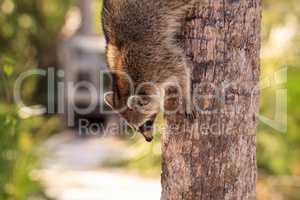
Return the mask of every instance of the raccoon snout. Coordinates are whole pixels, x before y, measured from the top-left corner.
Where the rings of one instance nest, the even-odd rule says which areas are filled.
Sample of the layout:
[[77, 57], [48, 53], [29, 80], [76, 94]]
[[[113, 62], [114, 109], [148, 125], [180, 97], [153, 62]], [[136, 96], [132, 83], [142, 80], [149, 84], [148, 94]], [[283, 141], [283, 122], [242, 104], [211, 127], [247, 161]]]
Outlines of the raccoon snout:
[[139, 131], [142, 133], [144, 133], [152, 130], [153, 128], [154, 121], [153, 120], [149, 120], [145, 122], [144, 125], [143, 125], [139, 127]]
[[153, 138], [154, 139], [152, 135], [153, 126], [154, 122], [153, 120], [147, 120], [149, 121], [145, 121], [147, 122], [139, 128], [139, 130], [145, 138], [147, 142], [152, 142]]
[[148, 137], [145, 136], [146, 141], [150, 143], [151, 142], [152, 142], [154, 138], [152, 137], [154, 136]]

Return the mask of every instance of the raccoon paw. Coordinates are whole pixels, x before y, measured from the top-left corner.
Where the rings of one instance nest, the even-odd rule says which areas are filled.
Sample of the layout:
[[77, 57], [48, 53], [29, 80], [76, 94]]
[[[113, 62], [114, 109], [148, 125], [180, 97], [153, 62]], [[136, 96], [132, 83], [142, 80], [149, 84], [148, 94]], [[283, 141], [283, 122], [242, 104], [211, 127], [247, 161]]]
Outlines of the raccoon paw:
[[195, 108], [194, 107], [193, 105], [192, 108], [185, 108], [184, 114], [185, 118], [191, 122], [195, 122], [194, 121], [197, 117], [197, 113]]
[[192, 124], [196, 118], [196, 116], [195, 112], [189, 113], [186, 112], [185, 114], [185, 118], [191, 122]]

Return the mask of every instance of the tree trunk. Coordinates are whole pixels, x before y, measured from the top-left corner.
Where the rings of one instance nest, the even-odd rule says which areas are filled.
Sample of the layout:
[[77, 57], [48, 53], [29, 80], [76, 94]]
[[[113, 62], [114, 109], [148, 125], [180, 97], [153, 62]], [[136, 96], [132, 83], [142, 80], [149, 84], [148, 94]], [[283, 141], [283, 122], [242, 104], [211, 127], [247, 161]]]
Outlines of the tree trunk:
[[187, 55], [193, 60], [193, 86], [194, 102], [199, 113], [194, 123], [190, 123], [179, 114], [167, 116], [168, 126], [162, 139], [163, 145], [162, 200], [247, 200], [256, 198], [256, 179], [257, 175], [256, 158], [256, 137], [257, 115], [259, 106], [259, 64], [261, 9], [261, 0], [207, 0], [198, 4], [188, 15], [179, 40], [183, 42]]

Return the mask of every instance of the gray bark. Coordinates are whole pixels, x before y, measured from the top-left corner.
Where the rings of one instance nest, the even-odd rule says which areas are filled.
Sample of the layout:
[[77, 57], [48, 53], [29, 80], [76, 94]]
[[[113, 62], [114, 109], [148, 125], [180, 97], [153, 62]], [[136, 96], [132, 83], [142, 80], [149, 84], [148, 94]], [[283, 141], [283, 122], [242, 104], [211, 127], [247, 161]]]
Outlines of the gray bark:
[[[179, 41], [183, 42], [187, 55], [193, 60], [193, 86], [194, 102], [198, 107], [198, 116], [193, 124], [186, 120], [179, 114], [167, 116], [168, 127], [162, 139], [163, 160], [162, 175], [162, 200], [239, 200], [256, 199], [256, 179], [257, 175], [256, 158], [256, 132], [259, 97], [258, 85], [259, 81], [259, 64], [261, 9], [261, 0], [208, 0], [198, 4], [188, 15]], [[175, 103], [170, 101], [165, 104], [169, 105]]]

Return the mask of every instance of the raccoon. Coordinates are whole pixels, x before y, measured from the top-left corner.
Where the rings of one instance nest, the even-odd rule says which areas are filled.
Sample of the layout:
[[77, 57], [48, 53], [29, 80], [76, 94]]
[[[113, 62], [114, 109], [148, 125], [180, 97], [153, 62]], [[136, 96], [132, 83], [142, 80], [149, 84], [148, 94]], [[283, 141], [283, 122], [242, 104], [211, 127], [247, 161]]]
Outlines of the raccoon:
[[171, 85], [177, 85], [181, 93], [182, 111], [189, 120], [195, 119], [195, 110], [192, 103], [191, 78], [191, 62], [186, 56], [182, 47], [178, 44], [176, 36], [180, 33], [187, 11], [194, 5], [195, 0], [104, 0], [102, 18], [104, 35], [107, 43], [106, 50], [107, 61], [110, 68], [113, 80], [112, 91], [105, 94], [104, 97], [106, 103], [126, 120], [129, 126], [143, 134], [147, 142], [153, 141], [153, 128], [156, 117], [162, 107], [166, 88]]

